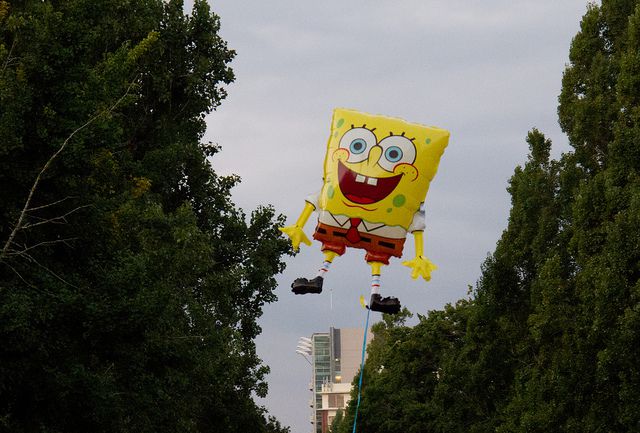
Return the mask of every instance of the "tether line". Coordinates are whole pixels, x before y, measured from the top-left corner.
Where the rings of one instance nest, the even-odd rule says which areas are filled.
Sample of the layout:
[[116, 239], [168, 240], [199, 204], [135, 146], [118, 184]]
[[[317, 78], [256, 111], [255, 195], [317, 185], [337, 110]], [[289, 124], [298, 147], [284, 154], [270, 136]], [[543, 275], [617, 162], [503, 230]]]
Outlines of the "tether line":
[[366, 323], [365, 325], [363, 343], [362, 349], [361, 366], [358, 387], [358, 394], [352, 433], [356, 433], [356, 427], [358, 415], [359, 406], [360, 406], [362, 386], [364, 366], [365, 360], [366, 347], [368, 327], [370, 313], [370, 309], [367, 309]]

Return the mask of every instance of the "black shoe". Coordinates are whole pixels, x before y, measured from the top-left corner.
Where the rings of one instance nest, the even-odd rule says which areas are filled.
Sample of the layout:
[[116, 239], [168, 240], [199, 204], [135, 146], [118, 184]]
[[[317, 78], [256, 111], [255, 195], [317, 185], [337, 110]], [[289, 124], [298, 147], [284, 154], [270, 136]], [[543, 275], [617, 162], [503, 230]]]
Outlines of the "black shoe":
[[397, 314], [400, 310], [401, 306], [399, 300], [394, 297], [388, 297], [382, 298], [380, 294], [372, 294], [371, 297], [369, 306], [370, 310], [390, 314]]
[[306, 278], [297, 278], [291, 285], [293, 293], [298, 294], [317, 293], [321, 293], [323, 284], [323, 277], [318, 276], [313, 279], [309, 280]]

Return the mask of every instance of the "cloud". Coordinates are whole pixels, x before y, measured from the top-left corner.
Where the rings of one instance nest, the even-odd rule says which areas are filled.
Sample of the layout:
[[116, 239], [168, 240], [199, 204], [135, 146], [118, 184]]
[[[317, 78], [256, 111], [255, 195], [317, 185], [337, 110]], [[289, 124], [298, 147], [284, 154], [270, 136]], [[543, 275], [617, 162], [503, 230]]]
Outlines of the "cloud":
[[[211, 5], [221, 17], [222, 35], [239, 54], [232, 65], [238, 79], [229, 88], [229, 97], [209, 118], [206, 139], [222, 144], [223, 150], [212, 162], [218, 173], [238, 173], [244, 181], [234, 190], [234, 200], [248, 211], [263, 203], [272, 203], [293, 222], [302, 208], [304, 197], [320, 188], [323, 162], [332, 108], [343, 107], [396, 116], [449, 129], [453, 135], [428, 196], [427, 254], [440, 268], [429, 283], [411, 280], [408, 270], [395, 261], [382, 275], [383, 292], [396, 295], [413, 311], [423, 313], [466, 296], [467, 284], [474, 284], [480, 274], [480, 266], [506, 226], [510, 202], [505, 186], [516, 165], [525, 162], [528, 149], [524, 137], [534, 125], [554, 140], [556, 149], [566, 149], [566, 139], [557, 126], [556, 108], [563, 68], [568, 59], [568, 48], [587, 3], [582, 0], [523, 0], [383, 1], [362, 0], [310, 2], [291, 0], [252, 2], [244, 0], [218, 0]], [[335, 262], [326, 281], [334, 296], [331, 310], [329, 290], [317, 296], [293, 296], [288, 286], [295, 277], [314, 274], [322, 259], [317, 243], [289, 260], [287, 270], [279, 278], [278, 303], [267, 306], [261, 322], [264, 331], [258, 341], [259, 353], [271, 367], [270, 393], [263, 404], [295, 433], [306, 433], [309, 429], [307, 410], [309, 367], [294, 351], [297, 336], [326, 331], [330, 326], [343, 327], [362, 326], [364, 318], [356, 299], [361, 294], [368, 295], [370, 274], [361, 251], [350, 251]], [[408, 240], [405, 255], [413, 254], [412, 238]], [[313, 222], [308, 222], [307, 233], [313, 229]]]

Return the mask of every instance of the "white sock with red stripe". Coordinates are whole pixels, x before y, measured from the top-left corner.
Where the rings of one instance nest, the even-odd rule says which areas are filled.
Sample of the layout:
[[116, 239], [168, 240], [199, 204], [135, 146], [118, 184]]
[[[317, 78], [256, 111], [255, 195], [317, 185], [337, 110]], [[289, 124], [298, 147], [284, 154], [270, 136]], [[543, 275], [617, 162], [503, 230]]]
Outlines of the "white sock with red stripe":
[[371, 290], [371, 294], [379, 294], [381, 277], [379, 274], [372, 274]]
[[329, 270], [331, 263], [330, 261], [326, 261], [326, 259], [323, 263], [323, 264], [319, 270], [317, 276], [324, 278], [325, 275]]

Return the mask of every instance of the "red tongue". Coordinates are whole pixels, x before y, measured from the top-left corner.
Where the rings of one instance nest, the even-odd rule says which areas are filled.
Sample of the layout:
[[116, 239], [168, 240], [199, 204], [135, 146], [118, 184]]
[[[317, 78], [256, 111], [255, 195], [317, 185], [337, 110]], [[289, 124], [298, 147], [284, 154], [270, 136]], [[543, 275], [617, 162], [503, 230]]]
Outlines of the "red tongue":
[[345, 196], [351, 201], [356, 203], [365, 204], [370, 204], [375, 202], [375, 200], [371, 198], [367, 197], [358, 196], [353, 194], [346, 194]]

